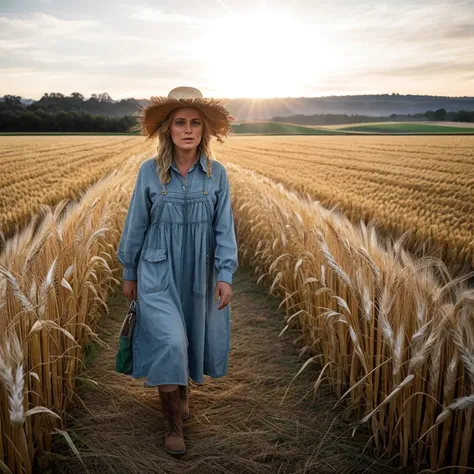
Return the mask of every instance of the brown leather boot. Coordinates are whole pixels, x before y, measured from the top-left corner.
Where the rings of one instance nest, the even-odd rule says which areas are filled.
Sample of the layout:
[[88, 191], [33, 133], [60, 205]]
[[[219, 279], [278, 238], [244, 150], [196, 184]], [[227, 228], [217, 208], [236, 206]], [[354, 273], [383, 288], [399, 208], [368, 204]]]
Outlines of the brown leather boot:
[[181, 385], [179, 386], [181, 398], [181, 405], [182, 417], [183, 421], [189, 418], [189, 406], [188, 402], [189, 398], [189, 391], [188, 386], [183, 386]]
[[163, 412], [163, 420], [165, 436], [165, 450], [172, 454], [184, 454], [186, 450], [184, 440], [182, 427], [181, 400], [180, 391], [179, 388], [171, 392], [165, 392], [159, 391]]

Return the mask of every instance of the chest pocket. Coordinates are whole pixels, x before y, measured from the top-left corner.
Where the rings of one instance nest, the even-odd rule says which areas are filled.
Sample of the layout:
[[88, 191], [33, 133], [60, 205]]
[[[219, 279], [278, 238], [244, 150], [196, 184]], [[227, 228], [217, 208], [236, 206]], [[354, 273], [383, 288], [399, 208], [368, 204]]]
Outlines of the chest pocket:
[[169, 262], [167, 250], [162, 248], [148, 248], [143, 251], [139, 266], [138, 279], [138, 284], [145, 293], [151, 293], [164, 291], [168, 288], [169, 280]]

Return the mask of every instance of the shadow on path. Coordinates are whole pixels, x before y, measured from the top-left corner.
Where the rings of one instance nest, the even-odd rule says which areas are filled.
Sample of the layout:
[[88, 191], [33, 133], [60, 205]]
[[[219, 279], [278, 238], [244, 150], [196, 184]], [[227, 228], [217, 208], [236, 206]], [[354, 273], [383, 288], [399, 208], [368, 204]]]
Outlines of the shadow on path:
[[66, 447], [47, 472], [64, 474], [89, 472], [94, 473], [180, 473], [252, 473], [265, 474], [395, 472], [392, 468], [380, 465], [363, 450], [369, 437], [360, 432], [352, 439], [350, 426], [341, 420], [342, 411], [333, 410], [335, 399], [323, 385], [315, 401], [312, 393], [319, 367], [312, 363], [294, 380], [282, 402], [285, 391], [307, 357], [298, 360], [298, 349], [293, 342], [300, 334], [289, 330], [279, 339], [278, 334], [285, 325], [283, 313], [277, 310], [279, 302], [256, 284], [256, 279], [248, 269], [240, 269], [234, 277], [232, 310], [230, 363], [227, 376], [219, 379], [206, 378], [203, 385], [190, 384], [190, 418], [183, 423], [187, 453], [178, 459], [164, 451], [161, 408], [157, 390], [143, 387], [144, 379], [138, 381], [115, 372], [115, 355], [118, 331], [127, 308], [126, 299], [119, 294], [109, 300], [110, 317], [102, 319], [99, 334], [111, 347], [98, 349], [85, 374], [80, 375], [96, 382], [83, 383], [77, 392], [82, 402], [70, 410], [68, 430], [80, 453], [87, 470]]

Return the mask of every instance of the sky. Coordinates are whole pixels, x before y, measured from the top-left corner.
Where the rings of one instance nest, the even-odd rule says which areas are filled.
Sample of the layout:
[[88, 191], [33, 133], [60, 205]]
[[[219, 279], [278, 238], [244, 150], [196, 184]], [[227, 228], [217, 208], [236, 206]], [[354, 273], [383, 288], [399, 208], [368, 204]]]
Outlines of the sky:
[[289, 97], [392, 93], [449, 96], [474, 96], [474, 0], [356, 0], [162, 0], [153, 2], [102, 0], [0, 0], [0, 96], [12, 94], [37, 100], [46, 92], [81, 93], [85, 96], [106, 92], [114, 99], [167, 95], [172, 88], [185, 85], [199, 88], [206, 97], [229, 98]]

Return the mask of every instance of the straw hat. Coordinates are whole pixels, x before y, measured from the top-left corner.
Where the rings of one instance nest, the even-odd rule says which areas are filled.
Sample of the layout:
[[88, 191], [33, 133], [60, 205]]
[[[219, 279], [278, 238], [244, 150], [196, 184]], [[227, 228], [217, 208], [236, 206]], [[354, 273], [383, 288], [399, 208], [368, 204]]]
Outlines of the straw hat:
[[220, 101], [210, 98], [204, 98], [202, 93], [198, 89], [191, 87], [177, 87], [170, 91], [167, 97], [162, 96], [158, 97], [155, 96], [151, 97], [151, 104], [146, 107], [141, 109], [137, 114], [139, 125], [137, 128], [144, 135], [151, 139], [155, 135], [162, 123], [168, 116], [172, 112], [177, 109], [185, 107], [195, 107], [204, 115], [209, 123], [210, 129], [210, 134], [214, 136], [221, 142], [223, 137], [226, 137], [231, 130], [231, 120], [234, 120], [224, 106], [220, 105]]

